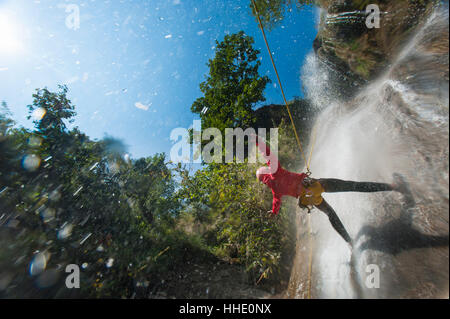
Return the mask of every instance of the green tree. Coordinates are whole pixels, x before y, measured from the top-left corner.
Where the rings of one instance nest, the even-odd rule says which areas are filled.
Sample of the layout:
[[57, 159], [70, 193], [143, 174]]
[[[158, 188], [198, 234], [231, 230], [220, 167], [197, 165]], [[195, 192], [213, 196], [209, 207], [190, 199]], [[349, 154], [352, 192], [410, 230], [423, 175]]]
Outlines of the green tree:
[[4, 103], [4, 100], [1, 104], [0, 109], [0, 140], [4, 140], [9, 132], [9, 130], [13, 127], [15, 123], [11, 118], [12, 114], [9, 109], [5, 101]]
[[11, 113], [6, 103], [2, 101], [0, 108], [0, 193], [3, 187], [8, 184], [7, 180], [12, 170], [13, 164], [13, 158], [15, 157], [14, 146], [12, 142], [11, 135], [11, 131], [15, 123], [11, 118]]
[[37, 91], [33, 96], [34, 99], [32, 104], [28, 106], [30, 113], [28, 119], [33, 118], [33, 122], [38, 130], [44, 135], [60, 133], [66, 131], [66, 125], [63, 120], [68, 120], [69, 122], [73, 122], [73, 118], [76, 114], [70, 100], [67, 97], [68, 87], [59, 85], [59, 92], [50, 92], [47, 88], [35, 90]]
[[255, 117], [252, 108], [258, 102], [265, 101], [263, 92], [266, 86], [270, 81], [268, 77], [259, 75], [258, 70], [261, 63], [258, 59], [259, 51], [253, 48], [254, 41], [252, 37], [245, 35], [242, 30], [239, 33], [228, 35], [227, 34], [222, 42], [216, 41], [216, 50], [215, 57], [208, 62], [209, 72], [205, 81], [200, 84], [200, 88], [203, 95], [194, 102], [191, 107], [192, 112], [200, 115], [203, 130], [212, 127], [218, 128], [223, 134], [225, 128], [245, 127], [251, 127], [255, 121]]
[[[83, 265], [83, 278], [82, 289], [76, 292], [76, 296], [117, 297], [129, 297], [139, 292], [136, 284], [148, 281], [172, 265], [181, 262], [190, 239], [175, 231], [173, 225], [179, 206], [175, 190], [176, 183], [170, 169], [166, 166], [164, 154], [137, 160], [124, 160], [125, 147], [121, 141], [110, 137], [94, 142], [76, 127], [68, 131], [66, 123], [74, 120], [75, 108], [67, 97], [68, 89], [61, 86], [59, 92], [52, 92], [46, 89], [37, 90], [33, 102], [29, 107], [30, 117], [34, 119], [35, 129], [13, 128], [5, 107], [0, 114], [1, 139], [0, 194], [0, 210], [4, 212], [0, 219], [0, 239], [3, 244], [0, 250], [0, 266], [4, 282], [0, 297], [69, 297], [73, 292], [64, 287], [64, 265], [71, 264]], [[40, 273], [31, 272], [34, 258], [38, 253], [46, 258], [45, 269]]]
[[[292, 252], [292, 245], [295, 241], [295, 228], [293, 228], [295, 215], [295, 201], [285, 198], [280, 215], [273, 219], [269, 218], [267, 211], [271, 209], [272, 201], [272, 194], [269, 188], [262, 184], [254, 175], [259, 165], [246, 162], [242, 164], [210, 164], [190, 175], [185, 172], [180, 174], [182, 178], [180, 192], [186, 206], [182, 216], [187, 219], [194, 219], [194, 224], [200, 225], [199, 233], [210, 248], [220, 258], [244, 265], [254, 282], [258, 282], [263, 278], [268, 278], [270, 274], [275, 275], [271, 277], [280, 278], [287, 255]], [[291, 150], [296, 147], [294, 134], [289, 126], [282, 122], [280, 126], [280, 159], [283, 167], [289, 167], [288, 163], [295, 162], [296, 153]]]
[[172, 171], [165, 165], [165, 154], [157, 154], [151, 157], [138, 159], [131, 166], [124, 174], [124, 189], [128, 197], [134, 201], [140, 211], [149, 223], [153, 222], [155, 218], [165, 218], [169, 216], [174, 217], [176, 214], [178, 206], [172, 196], [175, 191], [175, 186]]

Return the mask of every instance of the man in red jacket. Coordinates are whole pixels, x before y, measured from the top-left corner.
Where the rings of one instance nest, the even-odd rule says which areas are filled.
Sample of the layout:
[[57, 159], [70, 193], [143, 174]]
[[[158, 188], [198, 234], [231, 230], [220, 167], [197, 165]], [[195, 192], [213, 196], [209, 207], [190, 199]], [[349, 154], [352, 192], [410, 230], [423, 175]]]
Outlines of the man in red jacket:
[[275, 154], [272, 154], [269, 147], [259, 138], [256, 138], [256, 144], [266, 160], [268, 165], [258, 169], [256, 173], [258, 179], [272, 189], [273, 198], [272, 210], [269, 212], [276, 216], [281, 208], [282, 196], [291, 196], [297, 198], [300, 207], [309, 209], [310, 205], [316, 207], [327, 215], [332, 226], [349, 245], [352, 246], [352, 240], [333, 208], [325, 201], [321, 195], [324, 192], [367, 192], [390, 191], [397, 191], [408, 194], [409, 190], [400, 174], [394, 174], [396, 182], [392, 184], [369, 182], [361, 182], [347, 181], [336, 179], [313, 179], [304, 173], [296, 173], [288, 171], [282, 168]]

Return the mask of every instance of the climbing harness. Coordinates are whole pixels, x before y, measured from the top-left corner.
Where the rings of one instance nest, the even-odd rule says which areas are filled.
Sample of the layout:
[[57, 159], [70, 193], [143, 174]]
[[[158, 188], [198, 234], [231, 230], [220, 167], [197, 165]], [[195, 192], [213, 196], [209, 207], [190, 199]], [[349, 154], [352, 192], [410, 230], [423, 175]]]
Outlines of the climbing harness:
[[[278, 72], [270, 49], [265, 33], [260, 17], [259, 11], [255, 2], [255, 0], [251, 0], [256, 13], [257, 19], [271, 60], [272, 65], [274, 69], [283, 98], [285, 106], [287, 110], [291, 123], [299, 148], [301, 154], [305, 163], [307, 172], [306, 173], [307, 179], [311, 174], [310, 167], [310, 163], [312, 156], [313, 148], [315, 137], [315, 128], [313, 134], [313, 140], [310, 153], [309, 160], [308, 162], [304, 153], [303, 148], [294, 123], [290, 109], [287, 102]], [[308, 210], [309, 237], [310, 241], [310, 251], [308, 271], [308, 288], [307, 295], [308, 299], [311, 299], [312, 273], [312, 232], [310, 212], [312, 208], [308, 205], [305, 205]], [[301, 203], [302, 199], [299, 198], [300, 204]], [[317, 182], [320, 187], [322, 186]]]
[[301, 205], [306, 207], [319, 205], [322, 203], [323, 199], [321, 195], [324, 191], [324, 189], [318, 180], [307, 177], [305, 177], [303, 181], [303, 188], [299, 197], [299, 201]]

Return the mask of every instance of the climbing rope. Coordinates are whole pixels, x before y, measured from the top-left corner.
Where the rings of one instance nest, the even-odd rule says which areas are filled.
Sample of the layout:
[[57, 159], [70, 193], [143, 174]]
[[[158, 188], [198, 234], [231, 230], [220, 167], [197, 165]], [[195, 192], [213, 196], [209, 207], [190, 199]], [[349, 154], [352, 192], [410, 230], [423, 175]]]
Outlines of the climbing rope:
[[306, 166], [308, 175], [310, 175], [309, 163], [307, 162], [306, 157], [304, 153], [303, 148], [294, 123], [291, 112], [286, 99], [281, 81], [274, 61], [268, 42], [265, 33], [260, 17], [259, 11], [254, 0], [252, 0], [253, 5], [255, 9], [260, 29], [261, 29], [264, 40], [274, 69], [283, 98], [291, 123], [300, 151]]
[[[313, 147], [315, 138], [315, 134], [313, 131], [313, 143], [311, 147], [311, 153], [310, 151], [309, 161], [307, 161], [304, 153], [303, 148], [294, 123], [291, 112], [286, 99], [283, 88], [276, 66], [270, 49], [260, 17], [260, 13], [254, 0], [251, 0], [256, 13], [257, 19], [272, 63], [278, 82], [282, 95], [285, 104], [291, 123], [297, 142], [300, 151], [306, 166], [308, 176], [311, 175], [310, 166], [310, 162], [312, 157]], [[308, 214], [309, 234], [310, 247], [310, 251], [308, 269], [308, 290], [307, 295], [308, 299], [311, 299], [312, 273], [312, 260], [313, 262], [312, 253], [312, 232], [311, 219], [310, 214]]]
[[309, 239], [310, 251], [308, 265], [308, 284], [307, 299], [311, 299], [312, 278], [312, 268], [313, 256], [312, 252], [313, 250], [312, 231], [311, 214], [308, 214], [309, 235]]

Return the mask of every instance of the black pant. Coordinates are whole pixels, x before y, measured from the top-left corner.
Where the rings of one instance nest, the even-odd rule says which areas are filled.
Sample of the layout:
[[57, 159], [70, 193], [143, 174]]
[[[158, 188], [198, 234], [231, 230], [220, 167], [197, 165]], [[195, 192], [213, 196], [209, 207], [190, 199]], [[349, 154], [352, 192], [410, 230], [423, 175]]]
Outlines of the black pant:
[[361, 182], [347, 181], [336, 179], [318, 179], [319, 183], [323, 186], [325, 192], [372, 192], [385, 191], [389, 191], [393, 190], [392, 185], [384, 183], [370, 182]]
[[[394, 189], [390, 184], [371, 182], [361, 182], [347, 181], [336, 179], [318, 179], [319, 183], [323, 186], [325, 192], [367, 192], [390, 191]], [[351, 238], [334, 210], [324, 199], [321, 204], [316, 206], [320, 210], [325, 213], [328, 217], [332, 226], [340, 235], [346, 242], [350, 243], [352, 242]]]

